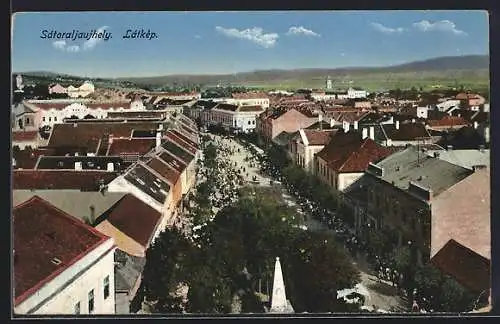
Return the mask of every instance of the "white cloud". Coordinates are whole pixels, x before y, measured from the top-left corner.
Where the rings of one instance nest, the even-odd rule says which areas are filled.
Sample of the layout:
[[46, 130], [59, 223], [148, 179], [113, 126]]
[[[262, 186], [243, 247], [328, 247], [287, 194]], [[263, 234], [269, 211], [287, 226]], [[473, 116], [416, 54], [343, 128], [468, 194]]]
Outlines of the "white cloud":
[[68, 45], [66, 41], [64, 40], [57, 40], [59, 41], [54, 41], [52, 44], [54, 47], [55, 48], [62, 51], [71, 52], [79, 52], [80, 48], [79, 45]]
[[65, 50], [66, 45], [66, 41], [65, 40], [61, 40], [59, 41], [55, 41], [52, 43], [55, 48], [59, 50]]
[[468, 34], [464, 31], [457, 29], [456, 24], [449, 20], [444, 20], [438, 21], [433, 23], [426, 20], [422, 20], [422, 21], [414, 23], [413, 24], [414, 27], [419, 30], [424, 32], [439, 31], [446, 32], [450, 32], [456, 35], [466, 35]]
[[382, 33], [387, 34], [399, 34], [403, 32], [404, 30], [405, 29], [401, 27], [395, 28], [391, 28], [383, 25], [379, 23], [371, 23], [371, 26], [376, 30]]
[[[83, 49], [86, 50], [90, 50], [92, 49], [100, 43], [104, 39], [95, 37], [88, 40], [83, 43]], [[103, 33], [106, 29], [110, 28], [107, 26], [103, 26], [96, 30], [96, 34]]]
[[201, 39], [201, 36], [199, 35], [195, 35], [194, 38], [197, 39]]
[[302, 35], [309, 36], [320, 37], [320, 34], [317, 33], [313, 31], [302, 26], [297, 26], [299, 27], [293, 26], [291, 27], [290, 27], [287, 33], [287, 35]]
[[245, 29], [239, 30], [235, 28], [225, 28], [220, 26], [216, 26], [216, 31], [228, 37], [232, 38], [236, 38], [245, 39], [253, 42], [265, 48], [273, 47], [276, 43], [279, 36], [277, 33], [264, 33], [262, 28], [258, 27], [254, 27], [249, 29]]

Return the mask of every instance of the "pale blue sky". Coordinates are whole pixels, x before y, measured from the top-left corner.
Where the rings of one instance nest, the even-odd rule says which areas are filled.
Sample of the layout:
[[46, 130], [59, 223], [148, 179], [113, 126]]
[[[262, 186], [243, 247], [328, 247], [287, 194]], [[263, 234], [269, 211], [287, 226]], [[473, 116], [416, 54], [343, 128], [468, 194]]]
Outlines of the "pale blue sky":
[[[385, 66], [442, 56], [489, 54], [489, 34], [487, 11], [293, 11], [285, 12], [275, 11], [271, 12], [159, 12], [17, 13], [13, 19], [12, 67], [15, 72], [36, 71], [48, 71], [94, 77], [148, 76], [174, 74], [197, 74], [230, 73], [266, 69], [327, 68], [362, 66]], [[41, 39], [41, 30], [55, 30], [59, 32], [70, 32], [74, 29], [84, 33], [102, 27], [113, 36], [107, 41], [84, 44], [85, 40], [67, 41], [54, 43], [58, 39]], [[150, 40], [122, 38], [127, 29], [149, 29], [157, 34], [159, 38]]]

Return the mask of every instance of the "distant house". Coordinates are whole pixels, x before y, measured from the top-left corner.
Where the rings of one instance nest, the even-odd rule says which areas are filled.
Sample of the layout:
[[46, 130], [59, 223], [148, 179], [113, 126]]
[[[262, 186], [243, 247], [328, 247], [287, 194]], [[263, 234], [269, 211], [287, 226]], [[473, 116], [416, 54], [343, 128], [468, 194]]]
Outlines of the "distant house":
[[441, 118], [436, 120], [427, 120], [426, 124], [429, 129], [440, 131], [446, 130], [447, 131], [453, 131], [469, 125], [470, 123], [466, 121], [463, 117], [453, 116], [445, 116]]
[[50, 84], [48, 88], [49, 94], [68, 94], [68, 89], [59, 84]]
[[74, 87], [70, 85], [67, 89], [67, 93], [69, 97], [74, 98], [82, 98], [87, 97], [95, 91], [95, 88], [92, 82], [88, 81], [85, 81], [82, 85], [78, 87]]
[[226, 103], [219, 103], [210, 110], [209, 122], [215, 125], [219, 124], [229, 130], [246, 133], [255, 131], [256, 125], [256, 120], [259, 115], [264, 112], [264, 108], [262, 106], [254, 105], [244, 105], [240, 106]]
[[314, 173], [314, 158], [315, 154], [322, 150], [327, 143], [329, 142], [331, 137], [338, 130], [318, 130], [302, 129], [298, 131], [298, 136], [290, 141], [290, 152], [293, 152], [293, 160], [295, 164], [312, 174]]
[[36, 196], [13, 208], [14, 240], [13, 252], [14, 298], [14, 313], [32, 315], [115, 314], [114, 269], [114, 256], [115, 248], [113, 240], [77, 219]]
[[291, 133], [295, 132], [302, 128], [306, 128], [311, 125], [317, 122], [317, 117], [309, 113], [295, 109], [290, 109], [281, 111], [269, 112], [269, 114], [261, 114], [257, 121], [257, 131], [259, 135], [264, 142], [269, 144], [271, 141], [283, 131]]

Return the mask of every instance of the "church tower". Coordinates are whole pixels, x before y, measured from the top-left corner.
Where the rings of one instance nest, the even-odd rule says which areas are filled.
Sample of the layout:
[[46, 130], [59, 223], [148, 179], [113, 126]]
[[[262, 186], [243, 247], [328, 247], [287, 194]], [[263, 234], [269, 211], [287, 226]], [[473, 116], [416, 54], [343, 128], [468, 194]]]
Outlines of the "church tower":
[[284, 282], [279, 257], [277, 257], [275, 264], [274, 278], [272, 290], [271, 305], [270, 313], [293, 313], [294, 311], [289, 301], [287, 300]]
[[326, 88], [327, 90], [331, 90], [333, 86], [332, 81], [329, 75], [326, 80]]

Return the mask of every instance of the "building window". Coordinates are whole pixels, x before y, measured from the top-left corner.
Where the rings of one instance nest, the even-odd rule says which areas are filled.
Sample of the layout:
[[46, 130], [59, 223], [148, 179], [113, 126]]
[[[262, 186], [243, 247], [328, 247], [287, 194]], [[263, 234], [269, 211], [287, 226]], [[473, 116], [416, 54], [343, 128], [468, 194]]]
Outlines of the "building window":
[[49, 122], [53, 121], [52, 120], [51, 116], [50, 118], [49, 116]]
[[28, 118], [26, 118], [26, 124], [29, 125], [30, 123], [30, 119]]
[[251, 121], [248, 121], [248, 125], [252, 124], [251, 123]]
[[57, 117], [54, 117], [54, 121], [57, 121]]
[[43, 116], [42, 121], [45, 122], [46, 120], [45, 116], [44, 118]]
[[104, 299], [106, 300], [109, 296], [110, 292], [109, 275], [104, 278]]
[[80, 314], [81, 312], [81, 305], [79, 300], [75, 305], [74, 308], [74, 314]]
[[88, 305], [89, 313], [92, 313], [94, 310], [94, 290], [92, 289], [88, 294]]

